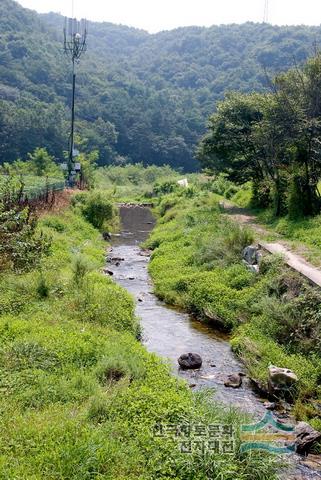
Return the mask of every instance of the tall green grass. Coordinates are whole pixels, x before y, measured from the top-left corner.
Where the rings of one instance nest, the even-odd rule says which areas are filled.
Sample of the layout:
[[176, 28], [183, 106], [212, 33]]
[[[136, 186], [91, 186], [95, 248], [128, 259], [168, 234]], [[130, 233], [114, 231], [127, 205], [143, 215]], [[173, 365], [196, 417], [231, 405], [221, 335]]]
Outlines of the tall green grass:
[[106, 244], [101, 240], [101, 234], [74, 208], [57, 215], [46, 215], [40, 222], [40, 228], [52, 237], [52, 253], [41, 263], [41, 271], [23, 275], [5, 275], [0, 278], [0, 408], [1, 412], [0, 457], [0, 478], [26, 480], [54, 479], [67, 480], [123, 480], [146, 479], [206, 480], [217, 478], [232, 480], [258, 479], [269, 480], [276, 478], [274, 459], [260, 454], [241, 457], [237, 450], [231, 455], [219, 453], [204, 456], [197, 453], [187, 455], [180, 452], [179, 445], [173, 439], [154, 436], [154, 424], [222, 423], [237, 426], [246, 420], [236, 412], [225, 410], [202, 396], [194, 395], [184, 383], [171, 375], [169, 368], [162, 360], [147, 352], [137, 339], [139, 327], [134, 311], [134, 299], [100, 271], [104, 264]]

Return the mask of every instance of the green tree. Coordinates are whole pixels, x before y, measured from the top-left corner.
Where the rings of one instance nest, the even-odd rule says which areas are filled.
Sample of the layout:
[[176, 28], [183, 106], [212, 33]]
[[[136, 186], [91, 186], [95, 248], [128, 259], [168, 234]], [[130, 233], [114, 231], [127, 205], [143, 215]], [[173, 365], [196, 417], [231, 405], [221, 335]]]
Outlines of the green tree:
[[279, 75], [274, 80], [271, 93], [242, 95], [238, 94], [229, 94], [223, 102], [219, 103], [216, 113], [210, 118], [209, 131], [199, 145], [198, 156], [203, 167], [215, 173], [224, 172], [231, 179], [239, 183], [249, 180], [253, 182], [255, 198], [261, 206], [266, 206], [268, 196], [273, 193], [275, 212], [279, 216], [294, 208], [297, 215], [312, 215], [320, 211], [320, 195], [318, 189], [318, 183], [321, 177], [321, 100], [320, 96], [321, 84], [321, 54], [317, 53], [315, 57], [311, 59], [301, 68], [296, 67], [287, 73]]
[[33, 153], [28, 154], [28, 162], [33, 173], [38, 176], [46, 176], [55, 174], [59, 174], [59, 168], [55, 162], [52, 156], [50, 156], [45, 148], [36, 148]]

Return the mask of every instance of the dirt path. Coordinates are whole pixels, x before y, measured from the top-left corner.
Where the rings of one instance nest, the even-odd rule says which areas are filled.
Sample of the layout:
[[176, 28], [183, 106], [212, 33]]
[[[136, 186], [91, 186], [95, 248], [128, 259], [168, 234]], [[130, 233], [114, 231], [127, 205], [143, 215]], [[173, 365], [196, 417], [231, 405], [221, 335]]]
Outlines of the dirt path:
[[260, 240], [260, 237], [265, 237], [269, 235], [269, 231], [257, 223], [257, 217], [244, 208], [238, 207], [227, 202], [222, 202], [221, 206], [227, 216], [228, 215], [239, 224], [250, 226], [255, 231], [259, 238], [259, 245], [271, 254], [281, 254], [284, 258], [287, 265], [298, 272], [306, 278], [313, 284], [321, 288], [321, 269], [312, 265], [312, 264], [305, 260], [304, 257], [292, 251], [290, 245], [279, 235], [276, 236], [281, 239], [276, 242], [265, 242], [264, 240]]

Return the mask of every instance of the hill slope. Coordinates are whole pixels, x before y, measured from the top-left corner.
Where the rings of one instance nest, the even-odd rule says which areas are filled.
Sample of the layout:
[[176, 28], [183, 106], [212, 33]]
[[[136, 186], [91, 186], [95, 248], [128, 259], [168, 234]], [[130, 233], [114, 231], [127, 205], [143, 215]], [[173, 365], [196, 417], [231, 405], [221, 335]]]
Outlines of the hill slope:
[[[275, 27], [264, 24], [252, 24], [216, 26], [210, 28], [188, 27], [152, 35], [140, 30], [106, 23], [90, 23], [88, 51], [79, 68], [77, 108], [77, 129], [84, 141], [83, 148], [100, 150], [100, 164], [126, 160], [160, 164], [165, 163], [192, 169], [196, 166], [193, 154], [195, 143], [203, 133], [208, 115], [214, 110], [216, 101], [221, 98], [226, 90], [250, 91], [265, 88], [264, 66], [272, 72], [289, 68], [295, 61], [300, 62], [312, 53], [314, 42], [320, 43], [321, 29], [316, 27]], [[58, 158], [62, 158], [62, 152], [67, 146], [70, 97], [70, 68], [62, 50], [63, 17], [57, 14], [39, 15], [23, 8], [12, 0], [2, 0], [0, 7], [0, 78], [0, 161], [11, 161], [19, 156], [23, 157], [36, 146], [45, 146]]]

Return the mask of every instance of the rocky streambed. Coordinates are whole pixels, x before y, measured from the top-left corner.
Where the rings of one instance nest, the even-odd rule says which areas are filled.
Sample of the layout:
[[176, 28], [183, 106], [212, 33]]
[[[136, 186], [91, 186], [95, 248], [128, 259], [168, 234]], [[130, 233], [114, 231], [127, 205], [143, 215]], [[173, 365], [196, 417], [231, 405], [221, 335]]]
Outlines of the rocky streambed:
[[[140, 320], [142, 331], [142, 341], [148, 350], [157, 354], [170, 364], [174, 374], [185, 379], [192, 389], [208, 388], [213, 389], [213, 398], [220, 403], [237, 408], [251, 415], [254, 420], [260, 420], [272, 406], [257, 395], [253, 390], [251, 381], [247, 377], [243, 366], [235, 356], [231, 350], [227, 336], [205, 324], [201, 323], [185, 312], [170, 307], [162, 302], [154, 295], [152, 282], [148, 272], [149, 253], [141, 249], [140, 244], [146, 239], [153, 228], [155, 222], [150, 209], [145, 206], [124, 205], [119, 207], [122, 225], [122, 233], [112, 236], [112, 247], [109, 253], [106, 272], [113, 276], [114, 280], [129, 291], [136, 298], [136, 313]], [[296, 456], [293, 459], [294, 468], [293, 473], [287, 470], [284, 479], [321, 479], [321, 457], [311, 457], [307, 460]], [[192, 352], [198, 353], [202, 360], [202, 365], [199, 369], [193, 370], [181, 368], [177, 361], [180, 356]]]

